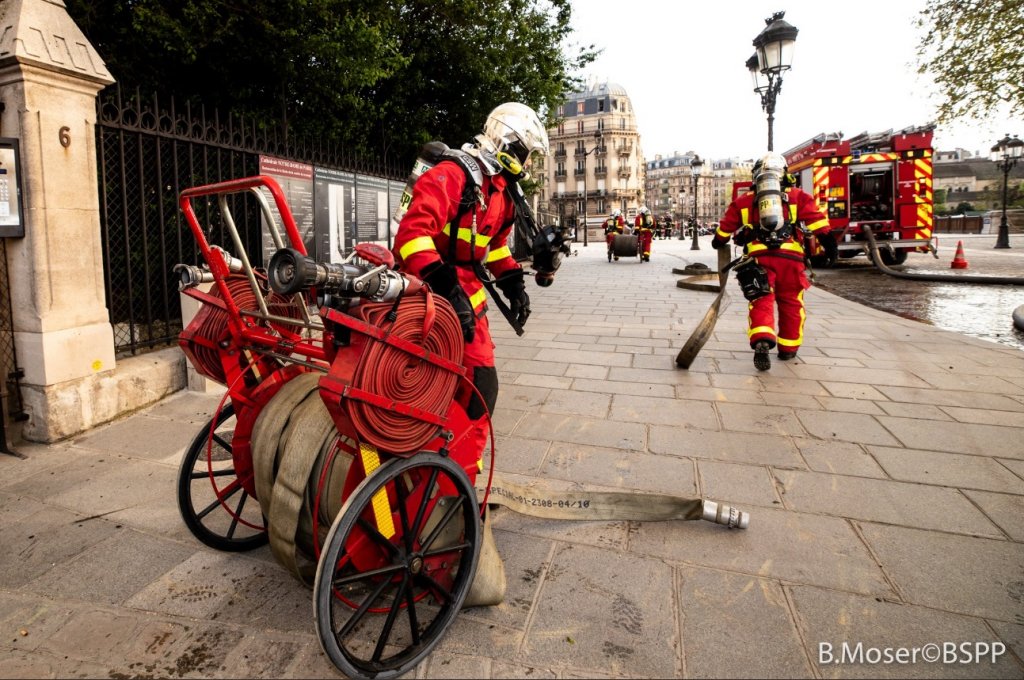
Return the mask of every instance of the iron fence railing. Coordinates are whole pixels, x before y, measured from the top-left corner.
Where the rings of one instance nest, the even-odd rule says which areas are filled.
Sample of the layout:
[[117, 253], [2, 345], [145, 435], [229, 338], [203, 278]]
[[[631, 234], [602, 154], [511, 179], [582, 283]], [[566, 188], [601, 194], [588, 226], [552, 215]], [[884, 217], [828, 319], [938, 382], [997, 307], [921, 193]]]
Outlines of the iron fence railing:
[[[284, 138], [241, 117], [177, 106], [175, 99], [159, 100], [156, 95], [144, 98], [138, 91], [127, 98], [119, 87], [113, 85], [98, 98], [97, 125], [98, 169], [106, 296], [118, 354], [135, 353], [174, 342], [182, 328], [180, 300], [172, 267], [178, 263], [198, 264], [198, 252], [178, 207], [178, 195], [185, 188], [258, 174], [260, 155], [274, 156], [326, 168], [396, 179], [405, 175], [379, 159], [359, 159], [325, 143]], [[247, 252], [259, 252], [261, 236], [260, 214], [252, 197], [236, 196], [231, 208]], [[232, 251], [215, 205], [196, 206], [211, 240]]]

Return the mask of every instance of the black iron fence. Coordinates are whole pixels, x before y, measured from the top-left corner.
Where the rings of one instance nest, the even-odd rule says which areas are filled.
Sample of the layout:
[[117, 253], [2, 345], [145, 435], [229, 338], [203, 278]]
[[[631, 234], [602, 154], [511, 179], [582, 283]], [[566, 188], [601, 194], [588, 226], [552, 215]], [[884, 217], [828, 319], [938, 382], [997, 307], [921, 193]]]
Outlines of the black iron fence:
[[[178, 195], [186, 188], [258, 174], [261, 154], [339, 170], [397, 179], [405, 175], [379, 160], [359, 159], [329, 145], [283, 137], [241, 117], [176, 105], [175, 99], [160, 100], [156, 95], [144, 97], [137, 91], [128, 97], [115, 85], [98, 98], [97, 149], [106, 296], [118, 354], [130, 354], [173, 343], [182, 328], [180, 300], [172, 267], [178, 263], [198, 264], [199, 253], [178, 206]], [[259, 252], [261, 237], [260, 212], [253, 197], [234, 196], [231, 210], [247, 252]], [[232, 251], [215, 205], [198, 203], [197, 208], [209, 240]]]
[[0, 452], [9, 452], [7, 431], [10, 423], [26, 419], [19, 387], [20, 372], [15, 353], [13, 323], [13, 313], [10, 290], [6, 239], [0, 237]]

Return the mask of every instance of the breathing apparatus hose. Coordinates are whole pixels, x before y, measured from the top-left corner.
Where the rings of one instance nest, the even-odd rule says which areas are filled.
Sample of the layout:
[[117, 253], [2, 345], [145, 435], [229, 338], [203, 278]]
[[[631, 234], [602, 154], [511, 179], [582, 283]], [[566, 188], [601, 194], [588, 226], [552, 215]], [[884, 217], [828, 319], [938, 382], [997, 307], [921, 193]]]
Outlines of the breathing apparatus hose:
[[881, 260], [878, 247], [871, 229], [866, 225], [860, 226], [867, 237], [871, 258], [878, 269], [888, 275], [898, 278], [923, 281], [1007, 285], [1024, 285], [1024, 277], [977, 276], [968, 276], [952, 274], [943, 274], [903, 272], [892, 269]]

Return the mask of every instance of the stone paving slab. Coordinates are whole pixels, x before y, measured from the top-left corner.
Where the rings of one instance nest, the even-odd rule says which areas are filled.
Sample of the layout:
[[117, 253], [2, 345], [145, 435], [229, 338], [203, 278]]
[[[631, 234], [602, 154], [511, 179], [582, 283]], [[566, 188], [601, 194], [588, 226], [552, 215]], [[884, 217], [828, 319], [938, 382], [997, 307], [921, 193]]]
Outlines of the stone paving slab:
[[[808, 650], [816, 671], [826, 678], [1020, 678], [1024, 668], [1012, 654], [997, 655], [994, 664], [990, 655], [971, 663], [944, 663], [942, 652], [934, 662], [927, 660], [935, 650], [925, 648], [930, 645], [954, 644], [954, 660], [959, 658], [959, 645], [964, 642], [1003, 643], [981, 619], [948, 613], [925, 607], [809, 587], [791, 587], [793, 602], [806, 638]], [[883, 663], [886, 657], [868, 650], [879, 650], [883, 655], [888, 648], [890, 663]], [[902, 656], [896, 656], [900, 648], [907, 650]]]
[[[777, 581], [749, 576], [698, 568], [678, 568], [678, 597], [681, 604], [686, 677], [711, 678], [778, 678], [811, 677], [811, 668], [795, 625], [785, 593]], [[727, 656], [722, 656], [722, 640], [727, 640], [733, 651]]]
[[905, 601], [942, 610], [1019, 624], [1024, 622], [1024, 570], [1021, 563], [1021, 545], [1006, 541], [946, 534], [902, 527], [864, 524], [861, 531], [886, 573], [902, 594]]
[[833, 475], [795, 470], [777, 470], [774, 475], [780, 484], [780, 492], [787, 507], [800, 511], [827, 514], [842, 517], [982, 536], [1001, 536], [1001, 532], [971, 503], [955, 489], [904, 483], [894, 481]]
[[[522, 338], [492, 315], [501, 390], [494, 418], [498, 470], [553, 486], [712, 497], [753, 513], [749, 530], [733, 531], [701, 522], [567, 522], [524, 517], [502, 508], [493, 511], [494, 535], [509, 578], [504, 604], [463, 611], [433, 653], [407, 678], [477, 677], [602, 678], [691, 677], [1021, 677], [1024, 673], [1024, 352], [858, 306], [814, 287], [807, 292], [808, 321], [799, 360], [756, 372], [745, 336], [746, 307], [734, 288], [710, 340], [687, 372], [673, 362], [715, 295], [676, 288], [672, 268], [718, 259], [704, 238], [701, 251], [690, 251], [688, 241], [657, 241], [651, 265], [605, 262], [601, 246], [578, 249], [551, 288], [531, 290], [533, 314]], [[173, 395], [152, 407], [55, 446], [22, 444], [27, 460], [0, 456], [0, 677], [340, 677], [320, 649], [312, 619], [311, 592], [278, 566], [268, 548], [238, 554], [213, 551], [188, 534], [174, 501], [177, 467], [184, 449], [221, 397], [217, 392]], [[1000, 640], [1010, 648], [996, 666], [818, 665], [819, 642], [921, 646], [941, 637], [951, 641]]]

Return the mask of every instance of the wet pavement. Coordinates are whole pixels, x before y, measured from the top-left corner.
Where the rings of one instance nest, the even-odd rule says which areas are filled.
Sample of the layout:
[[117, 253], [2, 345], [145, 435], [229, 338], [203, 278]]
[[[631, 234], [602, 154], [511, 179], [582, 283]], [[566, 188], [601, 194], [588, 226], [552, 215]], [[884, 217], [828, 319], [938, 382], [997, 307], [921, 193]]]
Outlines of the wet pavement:
[[[1013, 326], [1011, 315], [1014, 309], [1024, 304], [1024, 285], [1013, 286], [954, 282], [947, 283], [906, 280], [883, 275], [863, 254], [849, 260], [841, 260], [834, 269], [815, 271], [817, 285], [845, 298], [882, 310], [935, 325], [934, 326], [1024, 350], [1024, 333]], [[978, 276], [1020, 277], [1024, 283], [1024, 235], [1010, 235], [1010, 249], [993, 249], [996, 237], [991, 235], [939, 234], [938, 260], [930, 254], [911, 254], [900, 271], [965, 277]], [[950, 268], [959, 241], [963, 243], [968, 268], [956, 270]]]

